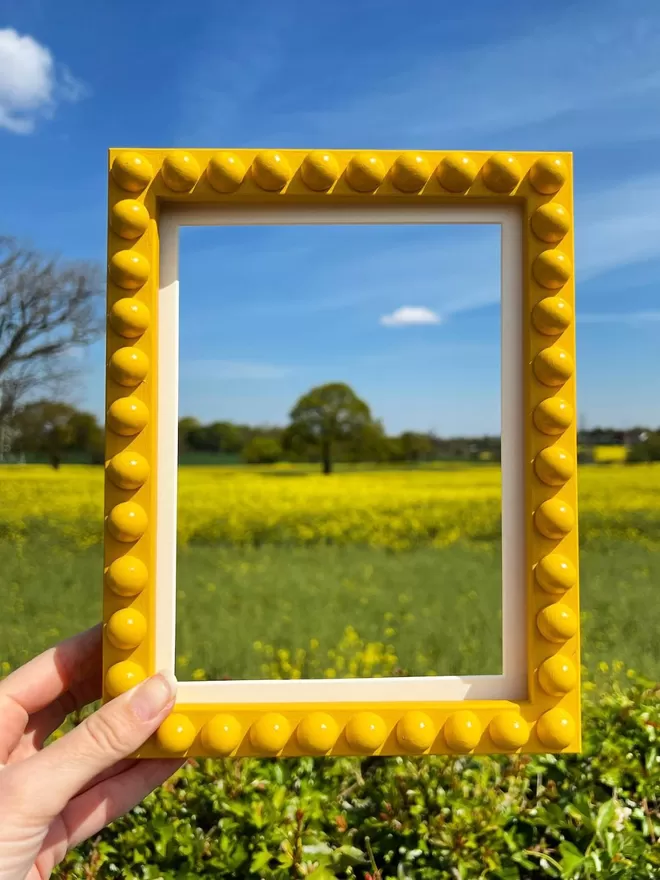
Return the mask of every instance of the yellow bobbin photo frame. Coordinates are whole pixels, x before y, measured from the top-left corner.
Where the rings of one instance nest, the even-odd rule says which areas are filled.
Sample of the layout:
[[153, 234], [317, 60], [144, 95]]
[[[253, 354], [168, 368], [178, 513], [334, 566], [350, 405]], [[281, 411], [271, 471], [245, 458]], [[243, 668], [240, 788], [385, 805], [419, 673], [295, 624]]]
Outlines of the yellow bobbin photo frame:
[[178, 228], [182, 225], [297, 223], [500, 223], [502, 230], [502, 438], [503, 672], [501, 676], [435, 676], [315, 681], [181, 682], [174, 711], [136, 756], [190, 755], [249, 756], [442, 754], [579, 751], [581, 742], [576, 461], [572, 155], [536, 153], [254, 150], [112, 149], [109, 154], [104, 616], [104, 699], [111, 699], [160, 669], [173, 668], [176, 570], [176, 433], [178, 369]]

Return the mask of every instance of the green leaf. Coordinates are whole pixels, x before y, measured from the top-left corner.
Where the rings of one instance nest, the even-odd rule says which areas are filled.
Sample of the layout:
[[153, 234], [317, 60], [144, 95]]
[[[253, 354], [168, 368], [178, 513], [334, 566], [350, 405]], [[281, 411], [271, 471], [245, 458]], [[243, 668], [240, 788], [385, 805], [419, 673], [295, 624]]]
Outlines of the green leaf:
[[349, 845], [344, 845], [337, 848], [333, 854], [333, 862], [342, 868], [352, 867], [367, 861], [365, 853], [357, 847]]
[[579, 870], [585, 860], [584, 854], [572, 843], [568, 841], [563, 841], [559, 846], [559, 852], [561, 856], [561, 864], [562, 876], [566, 878], [573, 877], [575, 873]]
[[613, 798], [602, 804], [599, 809], [596, 820], [596, 834], [602, 839], [605, 831], [611, 826], [615, 816], [616, 810], [616, 804]]
[[271, 859], [271, 855], [267, 850], [263, 850], [257, 853], [256, 853], [251, 862], [250, 867], [250, 872], [257, 872], [263, 870], [269, 863]]

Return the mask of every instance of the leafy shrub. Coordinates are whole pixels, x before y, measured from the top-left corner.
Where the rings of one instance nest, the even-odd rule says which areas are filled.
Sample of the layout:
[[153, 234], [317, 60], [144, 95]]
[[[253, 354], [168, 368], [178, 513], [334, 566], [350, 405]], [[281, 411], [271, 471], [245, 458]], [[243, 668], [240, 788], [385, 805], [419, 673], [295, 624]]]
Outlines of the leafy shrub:
[[255, 436], [246, 446], [243, 450], [242, 456], [245, 461], [250, 464], [272, 464], [278, 461], [282, 456], [282, 449], [280, 443], [274, 438], [266, 436]]
[[131, 813], [68, 856], [59, 877], [135, 877], [139, 878], [254, 877], [275, 880], [294, 878], [383, 880], [387, 878], [533, 880], [537, 878], [656, 878], [660, 876], [659, 754], [660, 688], [630, 672], [624, 684], [609, 680], [586, 689], [584, 754], [577, 756], [535, 756], [255, 760], [191, 760], [178, 774]]

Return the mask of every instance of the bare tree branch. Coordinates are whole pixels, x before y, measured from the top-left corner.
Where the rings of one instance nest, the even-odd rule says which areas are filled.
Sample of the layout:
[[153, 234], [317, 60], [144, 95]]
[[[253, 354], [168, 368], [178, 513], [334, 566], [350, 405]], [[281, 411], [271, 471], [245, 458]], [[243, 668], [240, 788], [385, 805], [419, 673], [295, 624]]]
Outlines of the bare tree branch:
[[73, 374], [65, 356], [72, 348], [88, 344], [98, 336], [102, 328], [98, 305], [102, 287], [100, 270], [94, 263], [59, 263], [10, 237], [0, 237], [0, 419], [12, 412], [19, 402], [37, 391], [41, 393]]

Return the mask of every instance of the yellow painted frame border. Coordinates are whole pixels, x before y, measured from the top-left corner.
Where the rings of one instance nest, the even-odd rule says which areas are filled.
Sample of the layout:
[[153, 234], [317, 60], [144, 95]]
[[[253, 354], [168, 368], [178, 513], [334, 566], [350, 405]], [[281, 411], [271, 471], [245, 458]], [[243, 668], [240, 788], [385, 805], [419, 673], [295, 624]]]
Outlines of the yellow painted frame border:
[[525, 701], [483, 700], [465, 702], [189, 705], [179, 704], [137, 756], [186, 755], [284, 755], [411, 754], [579, 751], [581, 745], [576, 463], [574, 294], [571, 154], [458, 152], [237, 151], [143, 149], [109, 151], [109, 185], [106, 479], [105, 483], [104, 698], [110, 700], [154, 672], [154, 628], [157, 437], [157, 346], [159, 271], [159, 217], [161, 204], [388, 205], [406, 203], [519, 205], [523, 218], [524, 321], [521, 343], [525, 353], [525, 460], [519, 464], [524, 473], [527, 525], [525, 540], [528, 697]]

